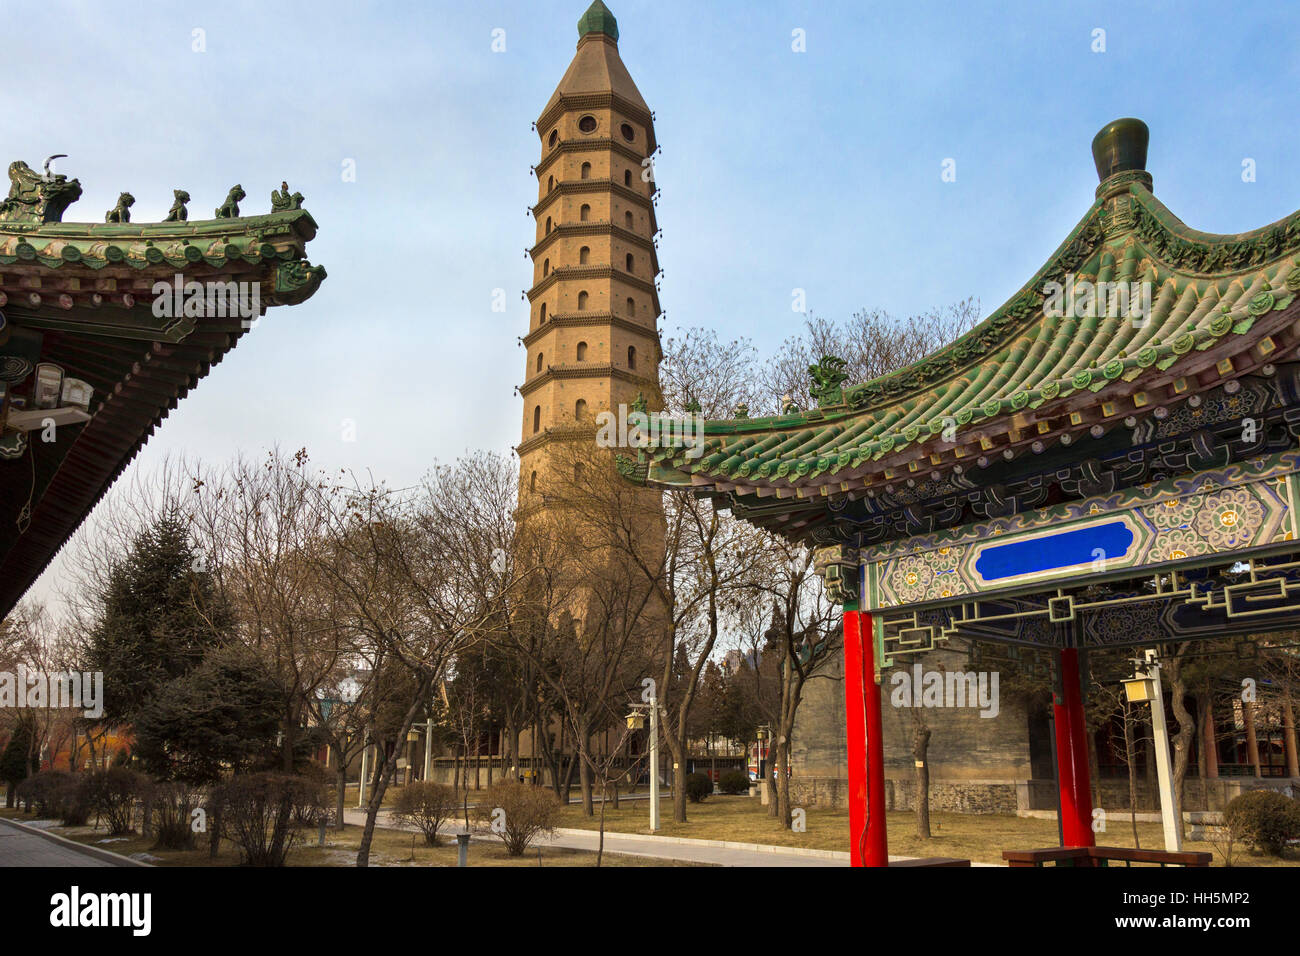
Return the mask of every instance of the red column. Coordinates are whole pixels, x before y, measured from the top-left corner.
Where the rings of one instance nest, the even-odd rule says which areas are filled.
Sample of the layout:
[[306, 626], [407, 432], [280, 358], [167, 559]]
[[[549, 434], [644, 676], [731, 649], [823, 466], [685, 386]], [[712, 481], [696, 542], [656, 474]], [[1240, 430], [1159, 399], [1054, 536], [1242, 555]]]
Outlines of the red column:
[[1059, 652], [1057, 661], [1061, 687], [1053, 702], [1061, 811], [1062, 838], [1066, 847], [1088, 847], [1096, 845], [1092, 825], [1092, 811], [1086, 733], [1077, 649], [1067, 648]]
[[881, 701], [881, 690], [875, 679], [874, 644], [871, 614], [847, 609], [844, 613], [844, 677], [846, 700], [847, 743], [851, 850], [852, 866], [888, 866], [886, 830]]

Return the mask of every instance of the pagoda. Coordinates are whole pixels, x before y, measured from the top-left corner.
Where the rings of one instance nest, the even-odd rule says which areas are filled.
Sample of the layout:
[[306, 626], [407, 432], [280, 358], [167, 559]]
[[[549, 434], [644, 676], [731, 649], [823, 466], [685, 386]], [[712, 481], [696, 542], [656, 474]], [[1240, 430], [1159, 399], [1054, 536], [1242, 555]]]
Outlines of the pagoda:
[[651, 113], [618, 54], [618, 24], [607, 6], [596, 0], [579, 20], [577, 52], [535, 124], [541, 143], [541, 158], [535, 169], [540, 197], [531, 211], [536, 221], [532, 286], [527, 293], [530, 311], [524, 382], [518, 389], [524, 400], [521, 443], [517, 447], [521, 470], [521, 507], [525, 515], [535, 510], [546, 480], [549, 442], [590, 436], [596, 415], [644, 400], [657, 408], [659, 346], [655, 198], [652, 158], [657, 149]]

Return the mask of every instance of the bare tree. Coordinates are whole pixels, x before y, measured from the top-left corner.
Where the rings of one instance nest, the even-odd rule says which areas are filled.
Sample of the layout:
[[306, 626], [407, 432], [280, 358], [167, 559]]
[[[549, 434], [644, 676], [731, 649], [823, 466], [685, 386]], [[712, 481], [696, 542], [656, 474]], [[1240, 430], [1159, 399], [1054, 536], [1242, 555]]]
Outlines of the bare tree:
[[969, 298], [944, 308], [900, 319], [880, 310], [861, 310], [842, 324], [810, 314], [801, 332], [785, 341], [765, 367], [761, 380], [761, 407], [770, 411], [780, 411], [783, 397], [788, 394], [800, 408], [812, 408], [808, 367], [828, 355], [845, 359], [848, 384], [864, 383], [910, 365], [960, 338], [977, 324], [979, 317], [979, 301]]
[[302, 448], [288, 458], [273, 450], [258, 463], [239, 457], [222, 469], [190, 467], [191, 492], [186, 501], [194, 530], [220, 587], [235, 606], [242, 640], [267, 662], [284, 700], [280, 739], [282, 771], [289, 773], [295, 769], [296, 749], [320, 689], [334, 676], [350, 650], [346, 629], [340, 621], [331, 580], [322, 570], [322, 552], [339, 495], [322, 475], [310, 472], [307, 452]]
[[[344, 509], [333, 514], [323, 571], [333, 580], [343, 612], [366, 641], [412, 677], [408, 702], [396, 723], [399, 743], [429, 705], [432, 693], [457, 653], [488, 634], [506, 606], [505, 597], [519, 582], [502, 574], [500, 554], [509, 541], [514, 493], [513, 466], [498, 456], [481, 453], [435, 469], [416, 494], [404, 497], [382, 487], [352, 487]], [[373, 790], [368, 794], [366, 822], [356, 865], [367, 866], [378, 811], [395, 773], [400, 746], [384, 748]]]

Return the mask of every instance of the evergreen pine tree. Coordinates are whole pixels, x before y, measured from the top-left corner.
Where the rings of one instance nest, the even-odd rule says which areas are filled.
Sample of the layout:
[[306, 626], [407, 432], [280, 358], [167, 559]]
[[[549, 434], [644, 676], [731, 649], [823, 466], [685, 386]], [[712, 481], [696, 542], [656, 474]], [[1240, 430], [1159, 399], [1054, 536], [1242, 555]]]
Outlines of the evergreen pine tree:
[[112, 567], [102, 598], [102, 610], [92, 635], [93, 668], [104, 673], [104, 720], [111, 726], [132, 724], [153, 694], [166, 683], [188, 673], [198, 666], [208, 649], [226, 644], [233, 627], [233, 614], [201, 556], [191, 542], [183, 519], [172, 511], [138, 534], [120, 561]]

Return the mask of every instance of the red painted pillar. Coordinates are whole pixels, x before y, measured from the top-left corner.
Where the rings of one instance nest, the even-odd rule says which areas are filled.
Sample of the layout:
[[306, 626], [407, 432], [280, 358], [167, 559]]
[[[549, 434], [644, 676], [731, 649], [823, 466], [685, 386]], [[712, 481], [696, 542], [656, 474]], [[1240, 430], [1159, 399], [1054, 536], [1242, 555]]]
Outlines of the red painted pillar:
[[881, 690], [875, 679], [873, 623], [869, 613], [846, 609], [844, 613], [844, 676], [846, 704], [848, 775], [852, 866], [888, 866], [885, 807], [885, 785], [883, 759], [883, 725], [881, 711]]
[[1066, 648], [1058, 652], [1057, 662], [1060, 687], [1053, 700], [1060, 798], [1062, 838], [1066, 847], [1088, 847], [1096, 845], [1092, 825], [1092, 812], [1086, 732], [1077, 649]]

